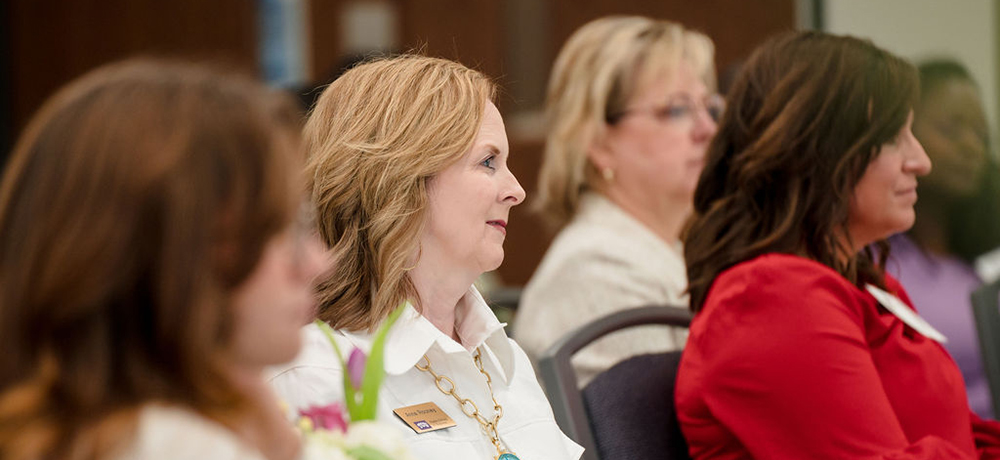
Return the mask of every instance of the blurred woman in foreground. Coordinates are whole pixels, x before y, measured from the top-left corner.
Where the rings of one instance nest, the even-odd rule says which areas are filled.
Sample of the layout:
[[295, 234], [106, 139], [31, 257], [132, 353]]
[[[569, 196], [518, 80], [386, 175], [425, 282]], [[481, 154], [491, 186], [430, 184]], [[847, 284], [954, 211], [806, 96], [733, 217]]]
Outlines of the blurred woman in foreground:
[[0, 458], [7, 460], [66, 459], [252, 459], [289, 460], [297, 457], [299, 442], [262, 378], [263, 367], [291, 360], [301, 345], [298, 331], [315, 310], [310, 283], [326, 266], [321, 247], [297, 216], [302, 194], [296, 109], [290, 102], [249, 79], [221, 75], [192, 65], [133, 60], [100, 68], [64, 87], [44, 105], [21, 136], [0, 185], [0, 389]]

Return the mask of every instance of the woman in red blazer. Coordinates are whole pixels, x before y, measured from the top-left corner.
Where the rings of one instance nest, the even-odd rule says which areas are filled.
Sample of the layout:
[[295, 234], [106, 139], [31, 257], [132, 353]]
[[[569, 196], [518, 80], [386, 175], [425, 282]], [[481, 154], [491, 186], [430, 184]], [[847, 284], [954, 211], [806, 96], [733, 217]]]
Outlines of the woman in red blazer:
[[695, 194], [695, 215], [684, 242], [694, 319], [677, 381], [676, 400], [681, 424], [694, 459], [955, 459], [1000, 458], [1000, 424], [980, 420], [968, 408], [960, 371], [939, 343], [946, 339], [917, 316], [903, 288], [882, 270], [890, 253], [884, 239], [913, 225], [917, 178], [930, 172], [930, 161], [911, 131], [912, 109], [920, 87], [912, 65], [862, 39], [802, 31], [774, 38], [753, 53], [735, 84]]

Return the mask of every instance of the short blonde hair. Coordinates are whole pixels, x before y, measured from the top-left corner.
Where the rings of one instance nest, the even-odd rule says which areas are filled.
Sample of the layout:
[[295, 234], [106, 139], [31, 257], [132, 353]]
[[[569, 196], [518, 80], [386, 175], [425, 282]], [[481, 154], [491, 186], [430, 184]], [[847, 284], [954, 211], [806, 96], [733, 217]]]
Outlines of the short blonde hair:
[[406, 272], [413, 268], [425, 216], [428, 180], [457, 160], [472, 146], [483, 118], [487, 102], [494, 100], [495, 86], [487, 77], [456, 62], [415, 55], [405, 55], [363, 63], [347, 72], [324, 90], [306, 124], [304, 140], [308, 155], [307, 178], [316, 207], [320, 234], [333, 251], [338, 266], [319, 285], [319, 317], [337, 329], [372, 330], [400, 303], [411, 300], [419, 309], [419, 298]]
[[708, 37], [673, 22], [637, 16], [610, 16], [591, 21], [576, 31], [565, 44], [555, 62], [547, 93], [546, 108], [548, 135], [539, 179], [538, 198], [534, 205], [556, 229], [564, 226], [576, 212], [581, 192], [589, 188], [596, 172], [592, 166], [588, 169], [587, 152], [593, 140], [605, 130], [608, 115], [622, 111], [635, 91], [656, 78], [672, 74], [681, 62], [688, 62], [709, 88], [715, 90], [714, 45]]

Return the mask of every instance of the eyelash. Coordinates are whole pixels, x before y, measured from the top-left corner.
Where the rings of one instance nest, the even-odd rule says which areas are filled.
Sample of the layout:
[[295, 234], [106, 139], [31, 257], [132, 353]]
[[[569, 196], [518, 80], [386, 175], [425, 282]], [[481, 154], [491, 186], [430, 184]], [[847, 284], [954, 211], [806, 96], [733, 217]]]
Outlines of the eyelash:
[[488, 168], [492, 170], [495, 170], [496, 168], [493, 164], [496, 158], [496, 155], [490, 155], [482, 161], [480, 162], [480, 166], [481, 165]]

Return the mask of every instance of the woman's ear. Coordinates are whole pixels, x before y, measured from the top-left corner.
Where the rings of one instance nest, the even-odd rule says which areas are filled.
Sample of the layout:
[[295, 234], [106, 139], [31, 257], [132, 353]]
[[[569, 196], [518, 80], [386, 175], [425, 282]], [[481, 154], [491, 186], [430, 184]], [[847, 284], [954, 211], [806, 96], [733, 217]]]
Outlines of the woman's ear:
[[608, 130], [603, 130], [594, 136], [586, 152], [588, 159], [598, 172], [606, 175], [605, 171], [615, 171], [617, 164], [616, 158], [608, 142]]

